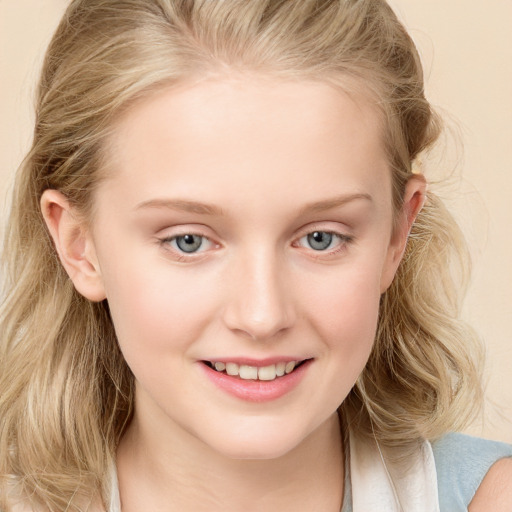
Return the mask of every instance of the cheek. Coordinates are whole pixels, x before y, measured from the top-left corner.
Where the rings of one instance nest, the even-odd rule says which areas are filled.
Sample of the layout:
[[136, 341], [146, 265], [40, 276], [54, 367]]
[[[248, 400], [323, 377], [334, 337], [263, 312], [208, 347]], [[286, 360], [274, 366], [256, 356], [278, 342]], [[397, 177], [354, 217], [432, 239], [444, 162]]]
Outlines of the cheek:
[[303, 304], [304, 310], [308, 310], [309, 324], [312, 329], [312, 335], [321, 340], [319, 359], [321, 366], [316, 387], [312, 387], [311, 401], [318, 404], [322, 411], [335, 411], [343, 402], [350, 392], [367, 363], [374, 342], [379, 310], [380, 295], [378, 273], [372, 273], [371, 267], [358, 268], [348, 267], [343, 270], [339, 269], [328, 279], [316, 280], [316, 284], [310, 283], [307, 304]]
[[155, 358], [163, 357], [174, 348], [181, 350], [200, 336], [201, 331], [215, 313], [216, 291], [214, 285], [207, 280], [201, 280], [189, 269], [173, 267], [163, 257], [150, 265], [141, 256], [140, 260], [132, 253], [129, 257], [125, 257], [119, 265], [107, 265], [104, 274], [105, 287], [113, 321], [121, 348], [127, 360], [134, 357]]
[[321, 335], [330, 351], [340, 358], [349, 367], [362, 368], [366, 362], [374, 340], [378, 318], [380, 298], [380, 287], [379, 272], [371, 272], [371, 267], [364, 266], [337, 273], [314, 287], [310, 287], [313, 291], [308, 296], [308, 308], [310, 312], [310, 318], [315, 328]]

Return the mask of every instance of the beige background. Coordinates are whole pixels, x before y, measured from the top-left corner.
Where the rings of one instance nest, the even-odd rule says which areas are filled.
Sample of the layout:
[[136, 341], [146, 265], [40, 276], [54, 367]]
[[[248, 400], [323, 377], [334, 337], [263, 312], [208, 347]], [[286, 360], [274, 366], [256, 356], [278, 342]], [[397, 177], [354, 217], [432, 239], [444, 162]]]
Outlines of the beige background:
[[[512, 63], [511, 0], [390, 0], [400, 17], [405, 21], [418, 45], [426, 67], [428, 96], [447, 118], [452, 131], [463, 144], [464, 152], [451, 139], [446, 142], [443, 160], [426, 162], [426, 173], [433, 178], [441, 172], [456, 170], [456, 177], [445, 192], [463, 225], [471, 245], [475, 263], [473, 281], [469, 292], [465, 313], [485, 339], [488, 349], [488, 396], [491, 403], [486, 408], [483, 425], [476, 424], [469, 431], [512, 443], [512, 337], [509, 331], [512, 311]], [[63, 0], [0, 0], [0, 218], [5, 218], [6, 204], [12, 176], [30, 143], [34, 86], [44, 49], [67, 2]]]

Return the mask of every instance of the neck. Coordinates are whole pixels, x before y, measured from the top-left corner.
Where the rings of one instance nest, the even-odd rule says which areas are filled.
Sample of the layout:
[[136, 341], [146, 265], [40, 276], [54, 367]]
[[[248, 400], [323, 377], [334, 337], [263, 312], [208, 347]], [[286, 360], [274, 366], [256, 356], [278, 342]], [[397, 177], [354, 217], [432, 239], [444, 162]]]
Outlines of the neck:
[[174, 432], [166, 439], [149, 431], [136, 415], [121, 442], [117, 456], [119, 486], [123, 512], [130, 512], [138, 510], [156, 510], [164, 512], [183, 512], [241, 510], [247, 511], [278, 510], [282, 512], [321, 510], [325, 512], [340, 512], [343, 493], [344, 462], [340, 427], [338, 415], [334, 414], [298, 446], [279, 458], [260, 460], [240, 460], [223, 456], [186, 432]]

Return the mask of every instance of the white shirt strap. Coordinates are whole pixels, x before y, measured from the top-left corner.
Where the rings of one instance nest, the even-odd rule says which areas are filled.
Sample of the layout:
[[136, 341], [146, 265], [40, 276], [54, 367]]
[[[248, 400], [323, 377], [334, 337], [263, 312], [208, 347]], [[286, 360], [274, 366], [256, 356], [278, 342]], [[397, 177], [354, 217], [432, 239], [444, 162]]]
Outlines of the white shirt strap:
[[437, 477], [434, 458], [430, 443], [425, 441], [414, 455], [410, 469], [406, 475], [399, 476], [393, 475], [390, 464], [386, 462], [377, 443], [357, 442], [354, 436], [350, 436], [350, 467], [352, 490], [353, 512], [439, 512]]

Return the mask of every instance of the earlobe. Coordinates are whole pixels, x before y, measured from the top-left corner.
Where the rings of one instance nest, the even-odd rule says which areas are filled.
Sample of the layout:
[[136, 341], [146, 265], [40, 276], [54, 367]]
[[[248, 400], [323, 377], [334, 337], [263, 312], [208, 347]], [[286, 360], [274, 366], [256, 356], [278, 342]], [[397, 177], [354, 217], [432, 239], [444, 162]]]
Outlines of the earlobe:
[[91, 301], [100, 301], [106, 298], [100, 270], [91, 236], [67, 199], [62, 193], [56, 190], [49, 189], [43, 192], [40, 203], [42, 214], [52, 238], [61, 263], [72, 281], [77, 291]]
[[404, 254], [408, 239], [412, 226], [426, 199], [426, 190], [427, 186], [425, 178], [422, 174], [414, 174], [409, 179], [406, 185], [404, 195], [402, 207], [397, 217], [390, 244], [388, 250], [386, 265], [382, 276], [381, 285], [381, 293], [384, 293], [391, 284]]

